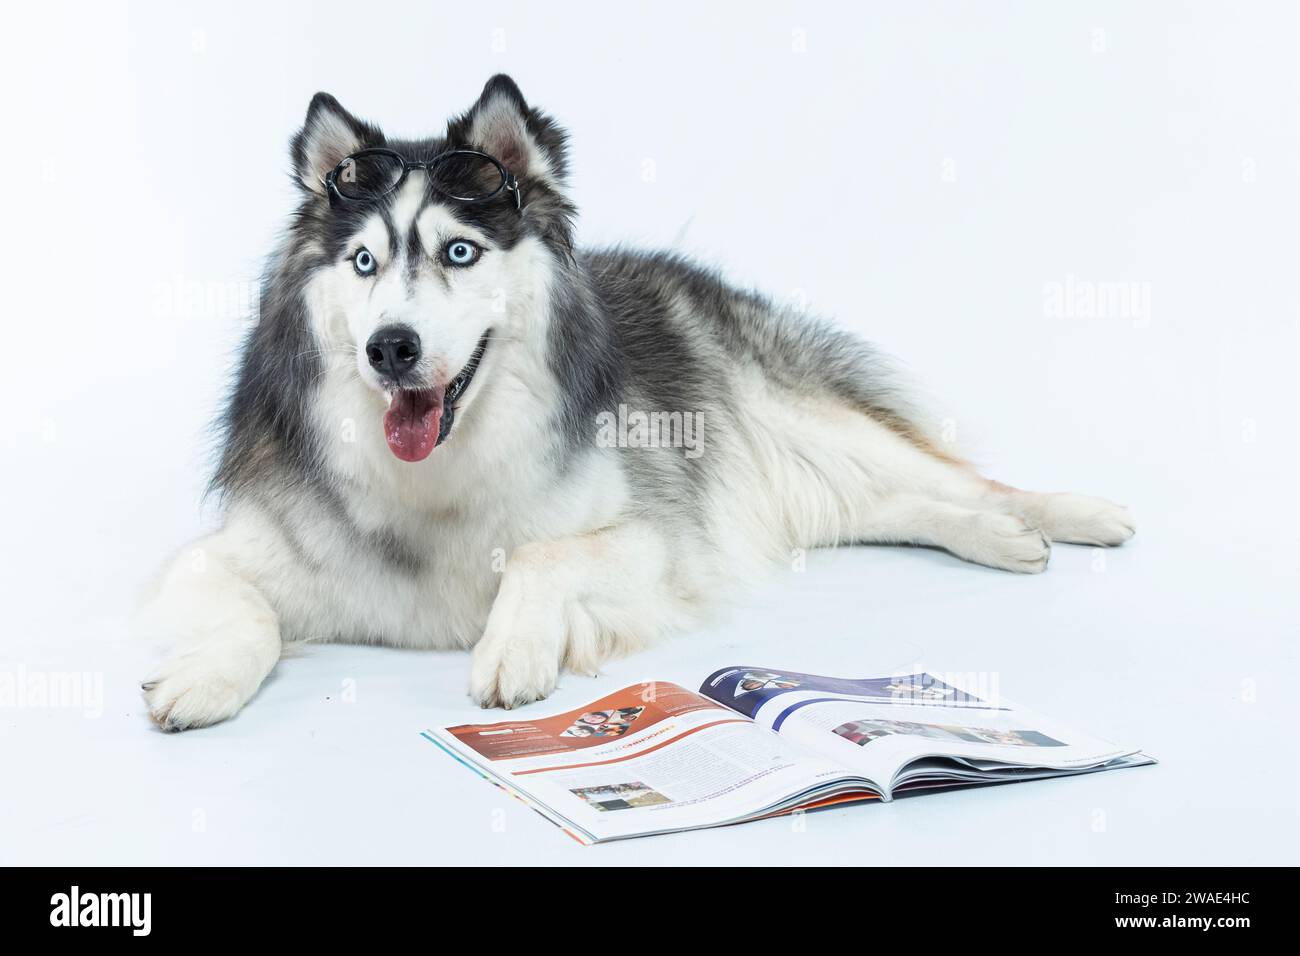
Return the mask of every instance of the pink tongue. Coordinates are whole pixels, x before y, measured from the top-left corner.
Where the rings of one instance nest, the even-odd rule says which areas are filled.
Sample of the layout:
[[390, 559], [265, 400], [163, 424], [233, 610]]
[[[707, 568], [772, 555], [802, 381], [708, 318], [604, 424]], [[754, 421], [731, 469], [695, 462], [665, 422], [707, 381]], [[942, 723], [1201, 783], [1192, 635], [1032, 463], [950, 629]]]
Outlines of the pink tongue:
[[415, 462], [423, 460], [431, 453], [437, 442], [442, 414], [445, 388], [441, 387], [423, 390], [400, 390], [396, 393], [384, 419], [385, 436], [390, 449], [396, 457], [404, 461]]

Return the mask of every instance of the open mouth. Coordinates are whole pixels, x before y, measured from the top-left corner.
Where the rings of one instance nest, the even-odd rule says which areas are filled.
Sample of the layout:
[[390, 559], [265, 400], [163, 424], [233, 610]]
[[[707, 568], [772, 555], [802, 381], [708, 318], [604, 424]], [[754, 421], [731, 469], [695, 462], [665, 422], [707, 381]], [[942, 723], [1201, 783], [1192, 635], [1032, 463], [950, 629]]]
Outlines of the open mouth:
[[384, 417], [384, 432], [390, 450], [400, 460], [414, 462], [422, 461], [446, 438], [453, 426], [457, 400], [465, 394], [480, 364], [489, 340], [490, 330], [483, 334], [465, 367], [448, 385], [421, 389], [397, 389], [390, 395], [390, 406]]

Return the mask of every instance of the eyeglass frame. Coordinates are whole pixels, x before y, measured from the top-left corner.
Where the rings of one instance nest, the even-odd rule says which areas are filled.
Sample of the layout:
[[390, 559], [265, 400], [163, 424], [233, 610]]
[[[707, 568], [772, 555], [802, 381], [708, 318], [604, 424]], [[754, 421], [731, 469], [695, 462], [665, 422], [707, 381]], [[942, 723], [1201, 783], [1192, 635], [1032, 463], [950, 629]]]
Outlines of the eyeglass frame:
[[[449, 158], [460, 155], [476, 156], [488, 160], [502, 174], [501, 184], [492, 192], [485, 196], [465, 198], [437, 190], [454, 201], [469, 204], [486, 202], [497, 198], [504, 191], [513, 194], [517, 211], [523, 207], [519, 181], [498, 159], [482, 151], [465, 148], [448, 150], [426, 161], [410, 161], [396, 151], [385, 147], [370, 147], [345, 156], [321, 181], [332, 203], [337, 199], [349, 202], [364, 202], [381, 198], [397, 190], [405, 181], [411, 171], [420, 169], [428, 173], [431, 185], [436, 182], [433, 172], [436, 166]], [[383, 155], [394, 159], [402, 164], [402, 172], [393, 184], [382, 192], [373, 193], [366, 196], [349, 197], [337, 187], [338, 176], [345, 166], [361, 157]]]

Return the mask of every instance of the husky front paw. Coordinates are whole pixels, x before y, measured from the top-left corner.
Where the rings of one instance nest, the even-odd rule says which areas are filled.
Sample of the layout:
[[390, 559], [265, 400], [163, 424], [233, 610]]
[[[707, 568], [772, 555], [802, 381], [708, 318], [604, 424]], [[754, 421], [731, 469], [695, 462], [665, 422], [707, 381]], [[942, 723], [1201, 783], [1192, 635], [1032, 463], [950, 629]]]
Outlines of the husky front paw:
[[470, 686], [470, 694], [483, 708], [498, 707], [509, 709], [543, 699], [554, 690], [559, 674], [560, 655], [557, 645], [562, 643], [562, 635], [550, 637], [521, 631], [495, 634], [489, 629], [473, 652]]
[[526, 647], [508, 649], [505, 654], [497, 655], [476, 651], [471, 676], [471, 696], [484, 708], [500, 707], [507, 710], [546, 698], [554, 690], [558, 676], [558, 662], [555, 657], [539, 649]]
[[252, 695], [236, 679], [232, 679], [213, 667], [203, 654], [196, 653], [169, 660], [141, 685], [151, 720], [165, 731], [176, 731], [213, 724], [232, 717]]
[[508, 709], [545, 698], [555, 687], [566, 644], [567, 632], [563, 586], [545, 565], [544, 556], [531, 557], [532, 550], [521, 549], [507, 569], [481, 639], [474, 650], [471, 670], [470, 693], [484, 708], [497, 706]]
[[265, 653], [255, 646], [240, 644], [201, 647], [167, 659], [141, 686], [151, 720], [163, 730], [171, 732], [207, 726], [233, 717], [256, 692], [278, 656], [278, 648], [267, 648]]
[[610, 527], [584, 536], [520, 545], [510, 557], [481, 639], [473, 652], [469, 693], [484, 707], [514, 708], [546, 697], [554, 690], [561, 667], [592, 675], [603, 661], [644, 645], [659, 633], [666, 598], [661, 588], [666, 549], [662, 538], [639, 522]]
[[229, 527], [196, 543], [190, 551], [172, 561], [133, 622], [133, 631], [163, 653], [162, 663], [141, 686], [151, 719], [164, 730], [173, 731], [209, 725], [232, 717], [250, 699], [278, 661], [282, 648], [278, 617], [259, 589], [236, 569], [237, 562], [228, 556], [240, 542]]

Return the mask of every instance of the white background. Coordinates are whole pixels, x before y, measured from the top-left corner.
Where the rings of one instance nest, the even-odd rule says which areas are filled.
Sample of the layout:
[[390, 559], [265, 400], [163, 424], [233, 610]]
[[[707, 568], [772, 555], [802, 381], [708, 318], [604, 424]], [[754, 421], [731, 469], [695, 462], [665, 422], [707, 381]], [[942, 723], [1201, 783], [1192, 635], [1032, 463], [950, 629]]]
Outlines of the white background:
[[[1290, 4], [1098, 3], [350, 4], [24, 4], [7, 12], [4, 36], [4, 348], [0, 671], [88, 671], [103, 678], [103, 715], [64, 708], [0, 707], [0, 862], [623, 863], [1295, 863], [1297, 850], [1296, 283], [1300, 155], [1295, 15]], [[718, 623], [588, 678], [564, 677], [554, 698], [523, 713], [571, 707], [644, 676], [692, 685], [721, 664], [746, 663], [857, 677], [909, 668], [992, 673], [1011, 699], [1159, 756], [1159, 767], [854, 807], [706, 833], [583, 849], [417, 737], [425, 725], [481, 717], [466, 698], [467, 656], [326, 645], [283, 663], [244, 714], [216, 728], [171, 737], [150, 729], [136, 690], [146, 662], [122, 624], [135, 595], [164, 557], [218, 518], [200, 499], [211, 466], [211, 430], [246, 317], [247, 288], [292, 204], [286, 145], [317, 88], [397, 134], [433, 133], [499, 70], [571, 129], [581, 240], [679, 247], [780, 298], [806, 302], [902, 356], [931, 390], [936, 414], [989, 474], [1024, 487], [1101, 494], [1133, 506], [1140, 533], [1117, 552], [1058, 546], [1045, 575], [1014, 577], [921, 549], [864, 548], [818, 553]], [[1151, 296], [1146, 315], [1052, 315], [1045, 290], [1072, 277], [1076, 283], [1136, 283]]]

